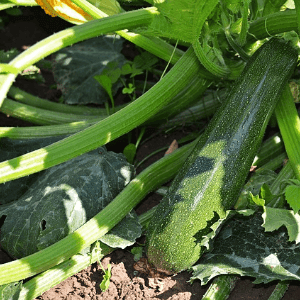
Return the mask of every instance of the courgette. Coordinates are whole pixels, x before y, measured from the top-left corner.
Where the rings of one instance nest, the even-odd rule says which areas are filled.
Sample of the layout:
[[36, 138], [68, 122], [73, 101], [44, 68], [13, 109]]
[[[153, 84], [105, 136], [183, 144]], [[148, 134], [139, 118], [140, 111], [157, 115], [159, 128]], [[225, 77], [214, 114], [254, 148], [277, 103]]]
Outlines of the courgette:
[[264, 134], [269, 119], [284, 86], [294, 70], [297, 60], [297, 51], [289, 44], [276, 38], [272, 38], [260, 47], [249, 60], [239, 78], [235, 81], [227, 98], [221, 107], [214, 116], [207, 128], [174, 180], [168, 192], [161, 202], [149, 224], [146, 242], [148, 261], [158, 269], [171, 273], [175, 273], [189, 268], [197, 261], [205, 249], [200, 240], [211, 231], [210, 226], [225, 216], [225, 212], [233, 206], [239, 195]]

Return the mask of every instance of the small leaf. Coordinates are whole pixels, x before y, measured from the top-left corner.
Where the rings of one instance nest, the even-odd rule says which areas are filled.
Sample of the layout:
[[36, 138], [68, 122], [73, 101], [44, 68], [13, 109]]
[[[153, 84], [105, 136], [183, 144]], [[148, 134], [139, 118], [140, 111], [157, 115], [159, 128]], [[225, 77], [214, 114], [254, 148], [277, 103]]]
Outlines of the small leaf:
[[130, 64], [128, 63], [126, 63], [126, 64], [122, 66], [121, 70], [121, 74], [123, 75], [127, 75], [132, 73], [132, 68]]
[[100, 290], [101, 288], [102, 292], [104, 292], [109, 288], [111, 275], [111, 264], [108, 264], [107, 266], [107, 270], [104, 271], [104, 274], [102, 282], [100, 284]]
[[264, 199], [261, 198], [257, 195], [253, 196], [255, 195], [252, 195], [252, 193], [250, 193], [251, 199], [256, 205], [260, 206], [264, 206], [265, 204], [265, 203]]
[[273, 231], [278, 229], [282, 226], [286, 226], [288, 233], [290, 242], [295, 241], [296, 241], [296, 244], [300, 242], [300, 218], [299, 214], [295, 214], [293, 211], [284, 209], [274, 208], [268, 207], [264, 207], [264, 212], [262, 216], [264, 221], [263, 225], [262, 225], [265, 229], [265, 231]]
[[143, 252], [143, 247], [133, 247], [131, 250], [131, 252], [134, 256], [134, 260], [137, 261], [139, 261], [142, 256]]
[[[125, 58], [121, 53], [123, 41], [119, 36], [101, 36], [74, 45], [63, 49], [54, 54], [53, 72], [55, 80], [58, 84], [58, 88], [62, 91], [66, 104], [86, 104], [91, 103], [98, 104], [102, 104], [107, 101], [107, 93], [99, 85], [94, 78], [95, 75], [106, 75], [111, 78], [112, 83], [114, 83], [115, 77], [119, 78], [120, 70], [114, 71], [125, 63]], [[110, 74], [112, 70], [115, 72], [114, 77]], [[118, 89], [113, 88], [114, 92]]]
[[19, 299], [20, 294], [22, 287], [22, 282], [13, 282], [8, 284], [2, 285], [0, 287], [0, 299], [5, 300], [15, 300]]
[[111, 230], [106, 234], [100, 238], [100, 241], [113, 248], [119, 248], [124, 249], [129, 246], [133, 245], [136, 241], [136, 239], [140, 237], [142, 233], [142, 228], [137, 215], [135, 211], [131, 211], [126, 217]]
[[132, 83], [129, 83], [128, 87], [123, 88], [122, 91], [123, 94], [132, 94], [134, 92], [135, 88]]
[[108, 95], [109, 95], [110, 99], [113, 98], [112, 91], [112, 82], [110, 77], [106, 75], [96, 75], [94, 77], [103, 88], [104, 88]]
[[300, 186], [292, 185], [290, 185], [286, 187], [285, 192], [285, 196], [288, 203], [292, 209], [293, 209], [294, 213], [298, 213], [298, 212], [300, 208]]
[[137, 151], [135, 144], [130, 143], [124, 148], [123, 153], [129, 163], [133, 164], [134, 159], [136, 154], [136, 149]]

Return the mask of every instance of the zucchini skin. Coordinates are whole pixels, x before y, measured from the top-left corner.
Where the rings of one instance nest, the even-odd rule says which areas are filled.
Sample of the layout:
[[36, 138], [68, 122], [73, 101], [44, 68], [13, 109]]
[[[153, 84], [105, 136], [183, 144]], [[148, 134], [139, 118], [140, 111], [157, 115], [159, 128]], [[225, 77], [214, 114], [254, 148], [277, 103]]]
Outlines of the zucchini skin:
[[276, 38], [272, 38], [258, 49], [248, 62], [239, 78], [235, 82], [226, 100], [214, 116], [203, 135], [198, 142], [173, 182], [168, 192], [159, 205], [149, 224], [146, 242], [148, 261], [161, 271], [169, 273], [175, 273], [190, 268], [199, 258], [204, 251], [204, 247], [200, 245], [201, 239], [210, 231], [210, 226], [220, 218], [225, 217], [225, 211], [231, 208], [235, 203], [244, 184], [250, 168], [261, 142], [269, 119], [285, 85], [292, 74], [297, 62], [298, 52], [290, 45]]

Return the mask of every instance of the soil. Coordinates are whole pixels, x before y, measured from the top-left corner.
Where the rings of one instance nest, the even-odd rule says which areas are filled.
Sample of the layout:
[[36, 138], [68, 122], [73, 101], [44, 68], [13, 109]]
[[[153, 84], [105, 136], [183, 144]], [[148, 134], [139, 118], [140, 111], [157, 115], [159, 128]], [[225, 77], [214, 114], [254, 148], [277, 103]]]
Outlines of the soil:
[[[190, 276], [189, 272], [183, 272], [171, 277], [167, 277], [156, 280], [144, 273], [134, 269], [135, 262], [129, 248], [124, 250], [117, 250], [103, 259], [102, 263], [105, 268], [109, 262], [112, 266], [112, 275], [109, 289], [105, 292], [101, 292], [99, 285], [102, 280], [103, 273], [100, 266], [96, 263], [54, 287], [37, 298], [41, 300], [63, 299], [67, 300], [88, 299], [100, 300], [105, 299], [121, 299], [132, 300], [137, 299], [192, 300], [201, 299], [207, 288], [200, 285], [200, 281], [195, 281], [192, 285], [188, 281]], [[48, 16], [38, 7], [22, 8], [23, 15], [14, 17], [10, 16], [4, 28], [0, 32], [0, 50], [6, 50], [16, 48], [21, 51], [55, 32], [62, 30], [70, 25], [58, 18], [52, 18]], [[260, 300], [268, 299], [274, 288], [276, 283], [265, 285], [254, 285], [251, 278], [240, 278], [229, 298], [231, 300], [243, 299]], [[15, 84], [26, 91], [38, 96], [54, 101], [60, 97], [60, 92], [49, 88], [54, 82], [51, 72], [42, 70], [46, 83], [39, 83], [18, 78]], [[154, 151], [171, 144], [174, 139], [179, 139], [188, 134], [187, 129], [183, 128], [169, 133], [162, 132], [145, 142], [138, 150], [137, 159], [139, 161]], [[158, 203], [162, 197], [152, 193], [136, 209], [137, 213], [141, 214]], [[0, 126], [28, 126], [32, 124], [8, 117], [0, 113]], [[293, 281], [283, 299], [300, 299], [300, 285]], [[163, 151], [146, 162], [138, 171], [163, 156]], [[0, 264], [11, 260], [5, 253], [0, 251]], [[116, 152], [121, 152], [123, 148], [116, 141], [112, 146]], [[3, 11], [0, 16], [6, 16]]]

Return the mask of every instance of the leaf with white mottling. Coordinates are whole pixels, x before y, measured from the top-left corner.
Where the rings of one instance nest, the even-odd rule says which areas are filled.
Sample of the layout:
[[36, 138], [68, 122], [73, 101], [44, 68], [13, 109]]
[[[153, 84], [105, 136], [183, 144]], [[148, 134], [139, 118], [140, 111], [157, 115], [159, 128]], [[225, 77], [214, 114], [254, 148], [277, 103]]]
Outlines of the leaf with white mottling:
[[262, 226], [262, 219], [260, 214], [256, 214], [254, 217], [246, 218], [235, 218], [231, 220], [225, 225], [216, 238], [214, 244], [214, 249], [210, 252], [202, 256], [196, 265], [192, 267], [193, 273], [191, 280], [200, 279], [203, 285], [208, 283], [213, 277], [223, 274], [237, 274], [243, 276], [248, 276], [256, 278], [254, 283], [267, 283], [276, 280], [300, 280], [300, 245], [288, 241], [288, 235], [284, 227], [272, 233], [266, 232]]
[[46, 170], [19, 200], [10, 204], [0, 206], [0, 215], [5, 217], [1, 230], [0, 242], [3, 249], [12, 256], [18, 258], [29, 255], [50, 245], [58, 241], [77, 229], [103, 209], [124, 187], [130, 181], [133, 171], [133, 167], [128, 163], [123, 155], [111, 152], [107, 152], [104, 147], [73, 159], [69, 161]]

